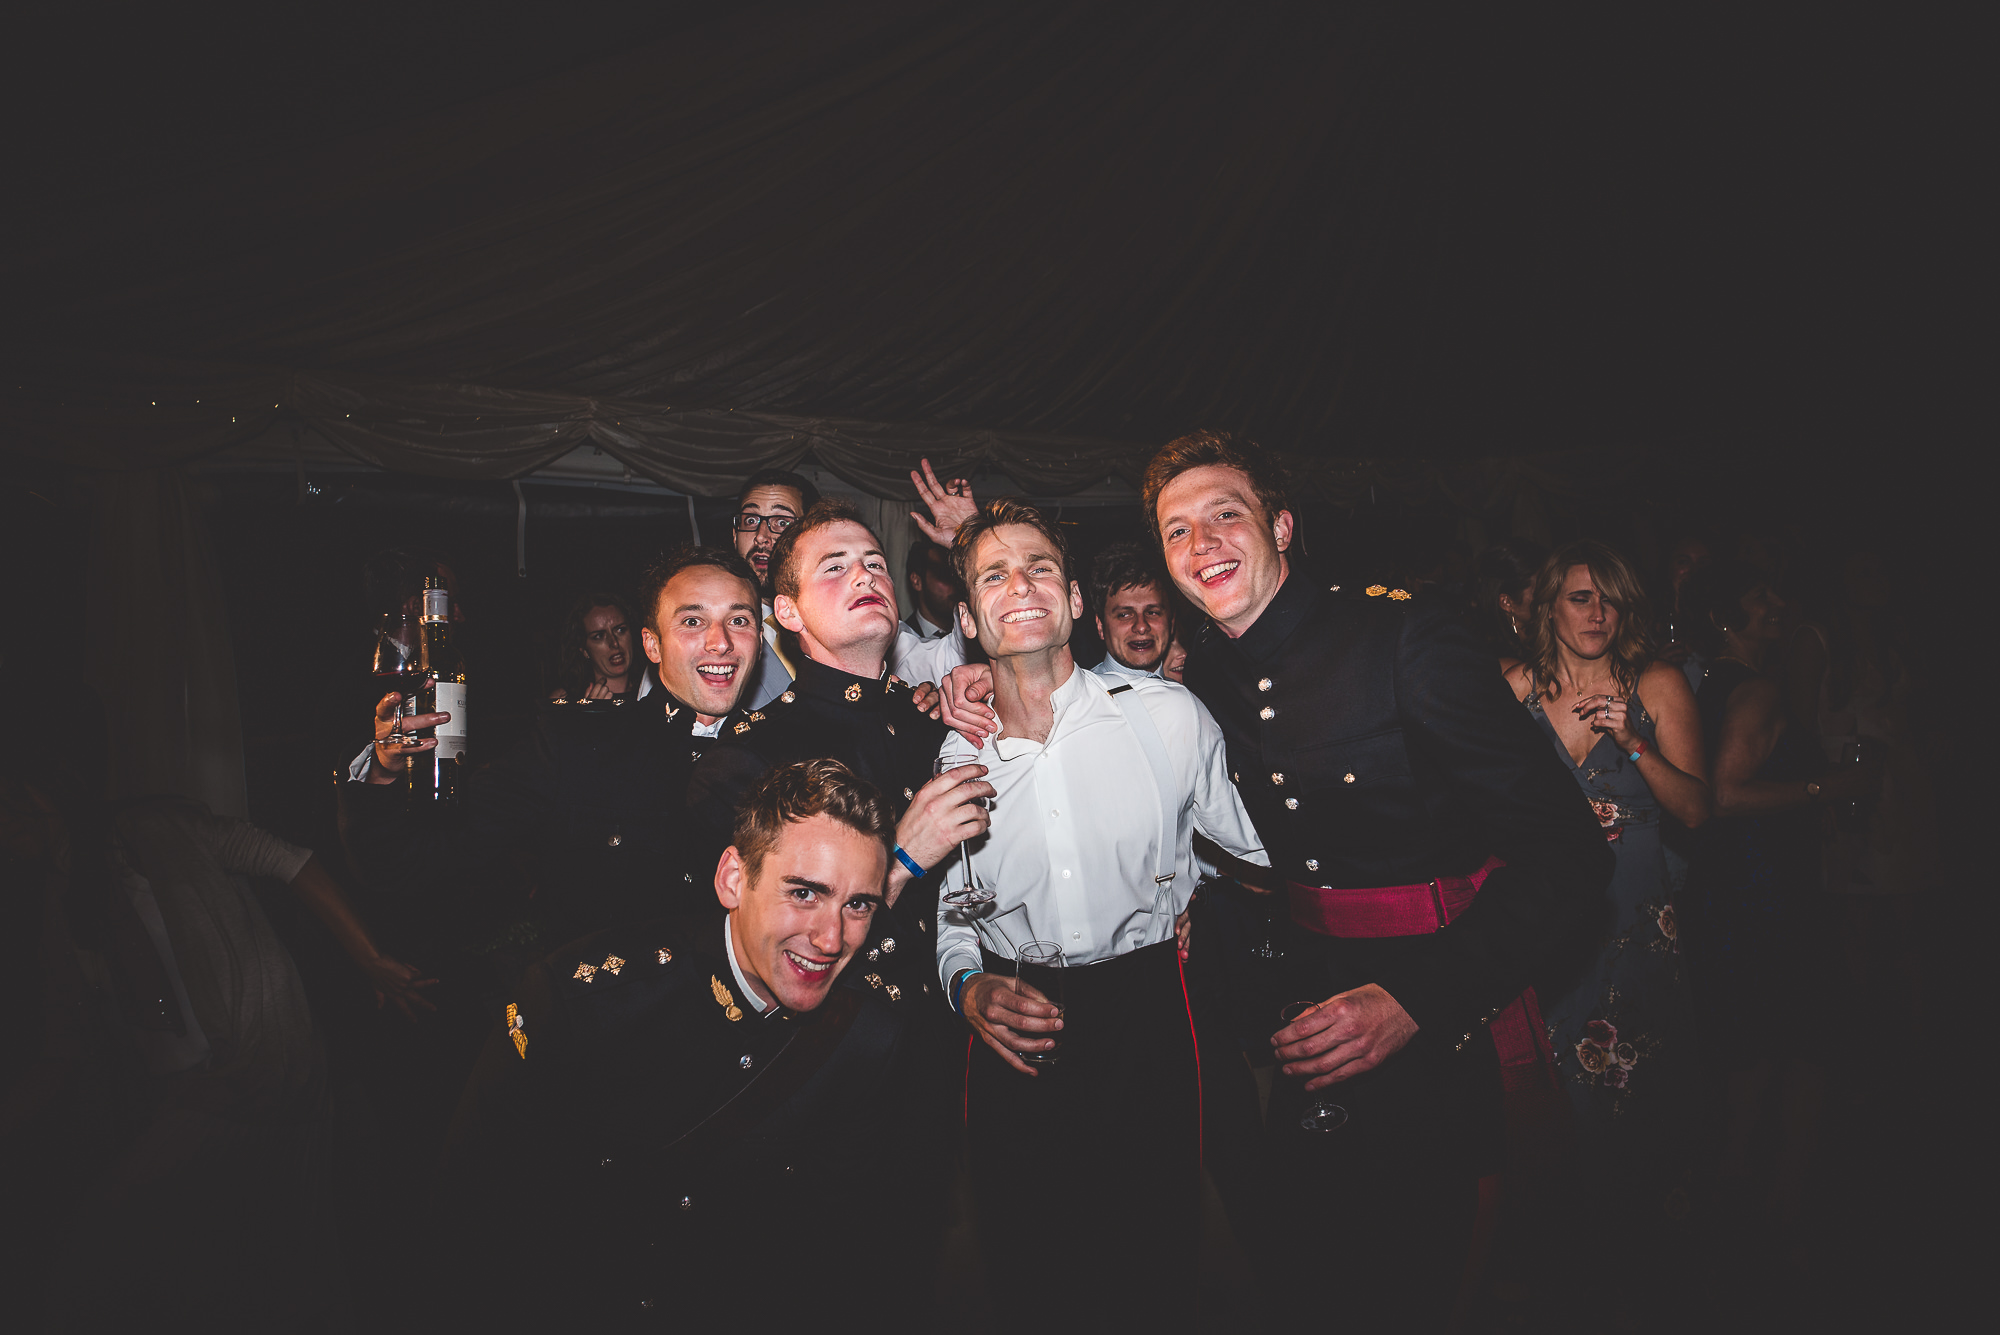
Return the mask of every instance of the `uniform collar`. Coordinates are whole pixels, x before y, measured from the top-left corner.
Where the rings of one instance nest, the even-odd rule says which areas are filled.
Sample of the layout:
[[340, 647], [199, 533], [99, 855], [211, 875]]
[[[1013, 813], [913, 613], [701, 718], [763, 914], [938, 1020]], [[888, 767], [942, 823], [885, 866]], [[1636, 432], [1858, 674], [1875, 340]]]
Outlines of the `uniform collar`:
[[762, 1016], [777, 1008], [777, 1002], [766, 1003], [757, 993], [743, 971], [733, 946], [733, 934], [726, 914], [721, 929], [724, 952], [733, 977], [741, 994], [751, 1009]]
[[874, 678], [864, 678], [818, 662], [808, 657], [802, 657], [794, 685], [801, 695], [845, 709], [874, 711], [881, 708], [887, 701], [887, 674]]
[[[1274, 657], [1311, 612], [1321, 588], [1317, 573], [1305, 568], [1302, 562], [1292, 561], [1284, 583], [1256, 621], [1240, 636], [1229, 642], [1237, 652], [1253, 663], [1263, 663]], [[1225, 638], [1218, 628], [1211, 633], [1218, 638]]]
[[934, 624], [919, 610], [912, 613], [908, 623], [921, 639], [928, 640], [938, 638], [948, 633], [948, 628]]

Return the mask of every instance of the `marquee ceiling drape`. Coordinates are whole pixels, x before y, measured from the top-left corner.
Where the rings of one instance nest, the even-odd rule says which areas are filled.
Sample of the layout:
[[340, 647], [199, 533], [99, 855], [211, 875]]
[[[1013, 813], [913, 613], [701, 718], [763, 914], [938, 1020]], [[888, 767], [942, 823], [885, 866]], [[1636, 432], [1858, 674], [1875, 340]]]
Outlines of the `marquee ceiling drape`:
[[10, 350], [8, 446], [100, 466], [156, 466], [207, 456], [288, 417], [379, 466], [445, 476], [517, 477], [588, 439], [660, 483], [706, 495], [726, 494], [750, 468], [814, 456], [877, 494], [905, 494], [910, 463], [925, 452], [952, 470], [1002, 467], [1035, 491], [1058, 492], [1137, 472], [1151, 445], [1198, 424], [1243, 430], [1307, 459], [1393, 452], [1427, 390], [1450, 309], [1447, 234], [1478, 174], [1464, 172], [1478, 85], [1463, 82], [1478, 34], [1364, 10], [1196, 5], [979, 7], [890, 0], [860, 5], [747, 5], [658, 42], [406, 123], [172, 184], [14, 255], [3, 272], [10, 303], [34, 332]]

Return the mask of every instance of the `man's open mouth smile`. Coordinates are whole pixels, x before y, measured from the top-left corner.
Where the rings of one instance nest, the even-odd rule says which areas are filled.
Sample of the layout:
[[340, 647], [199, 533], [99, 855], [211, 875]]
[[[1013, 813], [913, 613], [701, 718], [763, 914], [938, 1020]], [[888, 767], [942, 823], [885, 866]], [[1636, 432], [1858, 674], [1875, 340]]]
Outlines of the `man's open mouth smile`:
[[696, 670], [698, 676], [708, 684], [720, 686], [725, 686], [731, 683], [738, 667], [733, 664], [710, 663], [697, 665]]
[[1035, 608], [1021, 608], [1004, 614], [999, 618], [1002, 623], [1012, 623], [1045, 618], [1048, 614], [1047, 609]]
[[1234, 560], [1228, 560], [1207, 566], [1196, 572], [1197, 579], [1204, 583], [1210, 583], [1223, 577], [1234, 571], [1241, 562]]
[[786, 949], [784, 953], [788, 962], [797, 970], [808, 978], [819, 978], [825, 976], [836, 961], [832, 960], [813, 960]]

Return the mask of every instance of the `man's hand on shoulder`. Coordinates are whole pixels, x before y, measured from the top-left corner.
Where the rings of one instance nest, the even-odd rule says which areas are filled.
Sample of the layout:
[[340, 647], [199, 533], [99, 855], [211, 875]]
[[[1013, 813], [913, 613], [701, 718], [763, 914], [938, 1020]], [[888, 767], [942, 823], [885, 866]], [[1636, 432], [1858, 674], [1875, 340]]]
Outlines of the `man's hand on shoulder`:
[[933, 718], [939, 718], [976, 748], [1000, 730], [997, 714], [988, 703], [995, 690], [990, 665], [967, 663], [953, 668], [939, 684], [939, 698], [929, 712]]
[[1271, 1039], [1286, 1076], [1311, 1076], [1304, 1088], [1311, 1092], [1375, 1069], [1409, 1042], [1419, 1027], [1387, 991], [1373, 983], [1328, 998], [1294, 1023], [1276, 1032]]

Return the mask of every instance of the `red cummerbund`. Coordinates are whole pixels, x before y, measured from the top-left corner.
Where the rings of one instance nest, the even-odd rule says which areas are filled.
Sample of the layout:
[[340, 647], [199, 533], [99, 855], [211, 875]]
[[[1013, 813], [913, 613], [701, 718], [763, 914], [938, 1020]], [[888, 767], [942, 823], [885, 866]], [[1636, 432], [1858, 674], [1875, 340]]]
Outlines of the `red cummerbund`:
[[1288, 881], [1289, 912], [1293, 923], [1317, 934], [1343, 938], [1378, 938], [1432, 934], [1463, 913], [1475, 898], [1488, 874], [1505, 864], [1497, 857], [1489, 857], [1485, 864], [1469, 875], [1410, 885], [1356, 889], [1314, 887]]

